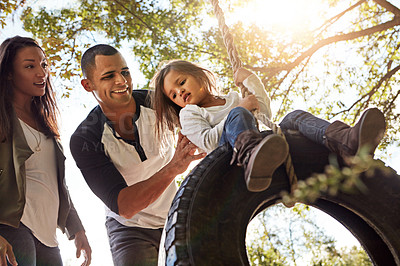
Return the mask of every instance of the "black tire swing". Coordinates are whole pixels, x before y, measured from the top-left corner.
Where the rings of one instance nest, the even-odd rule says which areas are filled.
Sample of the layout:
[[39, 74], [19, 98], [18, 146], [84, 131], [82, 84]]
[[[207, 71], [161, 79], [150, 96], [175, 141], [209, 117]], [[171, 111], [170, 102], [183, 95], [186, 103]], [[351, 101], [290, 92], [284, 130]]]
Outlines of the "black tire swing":
[[[167, 265], [249, 265], [245, 243], [247, 225], [257, 214], [269, 207], [281, 202], [281, 191], [291, 191], [294, 180], [289, 180], [290, 172], [282, 166], [275, 171], [271, 185], [267, 190], [257, 193], [249, 192], [246, 187], [242, 168], [229, 165], [233, 150], [226, 144], [216, 149], [200, 162], [184, 180], [175, 197], [169, 212], [165, 229], [166, 237], [164, 247]], [[388, 172], [376, 169], [371, 177], [361, 173], [360, 179], [368, 189], [367, 193], [360, 191], [355, 191], [350, 194], [340, 192], [334, 196], [327, 193], [322, 193], [317, 200], [309, 205], [314, 207], [330, 215], [347, 228], [358, 240], [370, 257], [374, 264], [383, 266], [400, 265], [400, 177], [394, 170], [387, 167]], [[298, 180], [305, 180], [313, 173], [322, 173], [329, 162], [329, 151], [324, 147], [314, 143], [300, 135], [285, 134], [296, 175]], [[218, 9], [218, 1], [213, 0], [214, 10]]]
[[[186, 178], [177, 192], [170, 209], [166, 226], [166, 238], [165, 243], [166, 265], [249, 265], [246, 251], [245, 240], [247, 225], [259, 212], [281, 201], [280, 191], [290, 189], [290, 184], [283, 165], [274, 174], [271, 186], [266, 191], [255, 193], [249, 192], [246, 187], [242, 168], [229, 165], [232, 154], [231, 148], [227, 146], [220, 146], [200, 162]], [[347, 228], [358, 240], [370, 257], [374, 264], [383, 266], [400, 265], [400, 176], [393, 170], [389, 168], [390, 174], [377, 169], [372, 177], [359, 176], [368, 189], [368, 194], [358, 191], [348, 194], [339, 192], [336, 196], [322, 193], [318, 199], [310, 205], [330, 215]], [[323, 147], [312, 142], [300, 135], [286, 135], [298, 179], [305, 180], [314, 172], [323, 172], [324, 168], [328, 163], [329, 151]]]

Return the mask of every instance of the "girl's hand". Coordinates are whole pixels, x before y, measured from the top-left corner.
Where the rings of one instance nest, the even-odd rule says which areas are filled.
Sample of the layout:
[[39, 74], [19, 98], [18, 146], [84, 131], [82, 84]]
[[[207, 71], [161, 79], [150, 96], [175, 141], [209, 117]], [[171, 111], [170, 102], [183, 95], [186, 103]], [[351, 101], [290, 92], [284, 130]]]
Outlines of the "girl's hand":
[[256, 96], [251, 94], [242, 99], [238, 105], [239, 106], [244, 108], [250, 111], [259, 110], [259, 103], [256, 97]]
[[234, 78], [235, 84], [238, 86], [241, 82], [242, 84], [244, 80], [254, 73], [244, 68], [239, 68], [234, 74]]
[[16, 266], [18, 265], [16, 259], [12, 250], [12, 247], [7, 240], [0, 236], [0, 266], [7, 266], [7, 260], [11, 265]]

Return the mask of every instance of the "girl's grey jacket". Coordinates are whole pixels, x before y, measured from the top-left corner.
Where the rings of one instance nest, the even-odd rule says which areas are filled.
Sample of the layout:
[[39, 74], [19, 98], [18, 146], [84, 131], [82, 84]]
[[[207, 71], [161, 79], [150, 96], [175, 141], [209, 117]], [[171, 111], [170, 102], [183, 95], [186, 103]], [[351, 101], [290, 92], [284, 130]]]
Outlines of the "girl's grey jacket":
[[[0, 143], [0, 224], [4, 224], [15, 227], [19, 227], [20, 222], [25, 204], [26, 179], [25, 170], [25, 162], [33, 153], [29, 147], [26, 140], [21, 126], [14, 112], [11, 115], [13, 128], [12, 139]], [[70, 240], [75, 237], [75, 233], [84, 230], [83, 226], [71, 200], [65, 181], [65, 158], [61, 144], [58, 140], [53, 138], [54, 140], [56, 159], [58, 172], [57, 172], [59, 199], [58, 226], [64, 234], [65, 232]]]

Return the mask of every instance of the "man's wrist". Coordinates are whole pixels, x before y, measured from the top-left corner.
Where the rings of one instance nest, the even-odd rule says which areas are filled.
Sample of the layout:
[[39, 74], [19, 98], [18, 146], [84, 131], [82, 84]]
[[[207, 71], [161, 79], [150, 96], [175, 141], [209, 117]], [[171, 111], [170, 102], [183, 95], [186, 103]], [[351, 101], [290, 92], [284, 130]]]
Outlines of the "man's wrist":
[[173, 178], [182, 173], [177, 169], [177, 168], [175, 163], [169, 162], [168, 164], [163, 167], [161, 171], [163, 175], [169, 176]]

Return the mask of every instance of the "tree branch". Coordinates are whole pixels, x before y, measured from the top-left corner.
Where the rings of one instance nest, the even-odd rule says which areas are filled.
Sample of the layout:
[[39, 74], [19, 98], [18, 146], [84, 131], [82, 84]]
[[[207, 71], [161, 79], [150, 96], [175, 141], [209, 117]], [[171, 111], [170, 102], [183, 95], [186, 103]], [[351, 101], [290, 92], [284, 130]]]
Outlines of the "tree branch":
[[364, 30], [339, 35], [330, 37], [320, 41], [314, 45], [309, 49], [301, 55], [293, 62], [284, 67], [283, 70], [289, 71], [296, 66], [302, 61], [306, 58], [314, 54], [316, 51], [325, 46], [332, 43], [351, 40], [361, 37], [365, 36], [388, 29], [400, 24], [400, 17], [396, 17], [392, 20], [384, 23]]
[[392, 107], [393, 109], [394, 103], [400, 94], [400, 90], [398, 90], [396, 94], [387, 106], [383, 111], [384, 114], [388, 112]]
[[342, 41], [347, 41], [355, 39], [361, 37], [370, 35], [374, 33], [386, 30], [395, 26], [400, 25], [400, 17], [395, 16], [393, 20], [384, 23], [373, 27], [358, 31], [345, 34], [336, 35], [336, 36], [329, 37], [316, 43], [310, 48], [304, 52], [291, 63], [281, 67], [271, 68], [261, 67], [263, 68], [256, 68], [255, 70], [264, 72], [269, 74], [267, 75], [274, 75], [279, 72], [283, 71], [287, 71], [289, 72], [307, 57], [311, 57], [314, 53], [324, 46], [334, 43]]
[[[283, 104], [286, 102], [290, 92], [295, 82], [299, 77], [302, 72], [303, 72], [305, 68], [308, 64], [310, 60], [310, 57], [305, 64], [304, 64], [302, 68], [296, 75], [294, 79], [293, 79], [291, 83], [288, 87], [285, 94], [284, 98], [283, 98], [280, 106], [277, 113], [276, 117], [280, 117], [281, 114], [282, 116], [283, 108]], [[281, 79], [281, 81], [277, 84], [279, 84], [278, 87], [283, 81], [283, 79]], [[270, 98], [273, 99], [273, 97]]]
[[400, 16], [400, 9], [395, 6], [389, 2], [385, 0], [372, 0], [384, 8], [388, 11], [392, 12], [396, 17]]
[[[340, 111], [334, 114], [333, 116], [336, 116], [342, 113], [348, 112], [349, 111], [355, 107], [358, 103], [362, 102], [362, 100], [368, 97], [368, 98], [366, 101], [366, 103], [368, 103], [373, 95], [376, 93], [383, 83], [391, 78], [396, 72], [400, 70], [400, 65], [397, 66], [385, 74], [369, 92], [363, 95], [355, 102], [348, 108], [345, 110]], [[358, 115], [354, 116], [357, 117], [357, 116]]]
[[[315, 31], [321, 30], [321, 32], [334, 23], [338, 20], [344, 15], [351, 10], [365, 2], [367, 0], [361, 0], [357, 2], [357, 3], [350, 7], [338, 14], [324, 22], [321, 26], [314, 30]], [[318, 33], [317, 37], [319, 35]]]
[[153, 28], [149, 26], [146, 22], [129, 9], [125, 6], [119, 1], [117, 0], [112, 0], [124, 9], [130, 14], [137, 19], [147, 28], [152, 32], [154, 33], [152, 34], [155, 34]]

